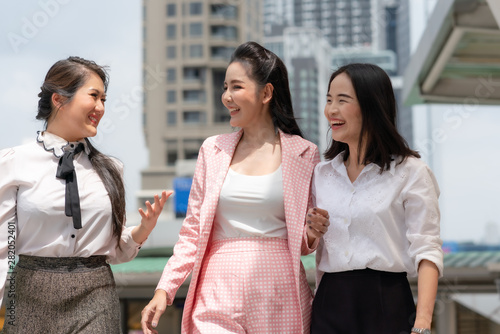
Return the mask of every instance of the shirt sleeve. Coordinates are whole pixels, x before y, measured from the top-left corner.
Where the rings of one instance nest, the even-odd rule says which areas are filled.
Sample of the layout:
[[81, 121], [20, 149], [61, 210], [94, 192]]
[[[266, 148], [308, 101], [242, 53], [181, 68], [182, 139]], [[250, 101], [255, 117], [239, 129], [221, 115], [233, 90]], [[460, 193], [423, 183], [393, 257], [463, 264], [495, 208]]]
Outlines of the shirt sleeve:
[[178, 289], [192, 271], [195, 263], [200, 233], [200, 213], [205, 195], [206, 165], [204, 154], [204, 145], [202, 145], [198, 157], [192, 184], [189, 196], [186, 217], [183, 222], [179, 235], [179, 239], [175, 245], [173, 251], [173, 255], [169, 260], [165, 267], [156, 289], [166, 290], [168, 306], [172, 304], [176, 293]]
[[8, 273], [14, 269], [16, 252], [16, 242], [17, 222], [16, 209], [18, 186], [15, 181], [14, 150], [11, 149], [0, 150], [0, 169], [1, 173], [0, 182], [0, 306], [1, 306], [4, 294], [5, 286]]
[[118, 264], [128, 262], [134, 259], [137, 255], [144, 242], [140, 244], [134, 241], [131, 232], [135, 226], [128, 227], [123, 228], [120, 240], [119, 247], [116, 248], [116, 252], [114, 256], [109, 256], [107, 261], [111, 264]]
[[415, 272], [418, 272], [418, 266], [421, 260], [426, 260], [430, 261], [436, 265], [439, 271], [439, 276], [442, 277], [443, 273], [443, 260], [442, 241], [440, 237], [440, 215], [438, 199], [439, 195], [439, 188], [434, 175], [428, 166], [422, 163], [422, 165], [416, 167], [416, 170], [412, 171], [409, 181], [403, 192], [404, 199], [405, 219], [407, 227], [407, 237], [410, 243], [409, 252], [410, 258], [414, 260]]

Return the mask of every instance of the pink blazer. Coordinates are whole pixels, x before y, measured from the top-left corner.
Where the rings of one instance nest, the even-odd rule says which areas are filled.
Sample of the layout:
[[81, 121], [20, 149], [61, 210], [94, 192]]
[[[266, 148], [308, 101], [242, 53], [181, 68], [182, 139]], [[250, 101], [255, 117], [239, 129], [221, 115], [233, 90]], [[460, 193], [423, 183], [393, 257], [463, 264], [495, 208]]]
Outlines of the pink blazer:
[[[182, 333], [189, 333], [191, 329], [192, 309], [198, 278], [211, 233], [221, 188], [237, 145], [244, 131], [240, 131], [232, 133], [214, 136], [207, 139], [200, 149], [188, 203], [187, 213], [179, 234], [179, 239], [174, 248], [174, 253], [165, 267], [157, 288], [167, 291], [168, 306], [172, 304], [176, 292], [192, 271], [192, 277], [184, 307], [182, 325]], [[288, 245], [291, 253], [298, 297], [303, 311], [311, 308], [312, 292], [307, 283], [305, 271], [299, 257], [313, 252], [317, 246], [317, 241], [310, 249], [307, 244], [305, 217], [308, 208], [311, 204], [310, 197], [310, 188], [313, 171], [315, 166], [319, 161], [319, 154], [316, 145], [298, 136], [286, 134], [280, 131], [285, 213], [288, 236]]]

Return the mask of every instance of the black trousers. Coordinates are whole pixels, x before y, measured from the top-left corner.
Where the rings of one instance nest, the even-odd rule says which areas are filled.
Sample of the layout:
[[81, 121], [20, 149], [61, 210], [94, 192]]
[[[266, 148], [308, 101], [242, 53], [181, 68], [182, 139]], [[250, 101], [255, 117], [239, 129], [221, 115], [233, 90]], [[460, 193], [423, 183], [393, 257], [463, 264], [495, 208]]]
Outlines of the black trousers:
[[314, 299], [312, 309], [312, 317], [311, 334], [409, 334], [415, 320], [416, 310], [412, 294], [405, 273], [392, 273], [365, 269], [335, 273], [325, 273], [321, 281]]

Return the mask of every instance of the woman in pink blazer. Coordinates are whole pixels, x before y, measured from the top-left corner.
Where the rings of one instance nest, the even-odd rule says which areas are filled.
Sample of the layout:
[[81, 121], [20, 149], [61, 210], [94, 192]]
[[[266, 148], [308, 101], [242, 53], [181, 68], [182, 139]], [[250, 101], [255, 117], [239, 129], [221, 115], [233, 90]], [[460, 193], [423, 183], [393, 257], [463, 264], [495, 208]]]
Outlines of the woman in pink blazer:
[[304, 219], [310, 203], [310, 187], [313, 170], [320, 157], [316, 145], [304, 139], [294, 117], [286, 67], [276, 55], [253, 41], [237, 47], [227, 68], [222, 101], [231, 114], [230, 126], [241, 128], [238, 132], [208, 138], [200, 149], [188, 205], [188, 211], [172, 256], [166, 266], [152, 301], [143, 309], [142, 326], [145, 333], [158, 333], [154, 329], [167, 305], [171, 305], [177, 290], [191, 272], [192, 277], [183, 312], [182, 333], [309, 333], [312, 293], [308, 285], [300, 257], [314, 251], [322, 234], [327, 230], [328, 220], [321, 215], [306, 224]]

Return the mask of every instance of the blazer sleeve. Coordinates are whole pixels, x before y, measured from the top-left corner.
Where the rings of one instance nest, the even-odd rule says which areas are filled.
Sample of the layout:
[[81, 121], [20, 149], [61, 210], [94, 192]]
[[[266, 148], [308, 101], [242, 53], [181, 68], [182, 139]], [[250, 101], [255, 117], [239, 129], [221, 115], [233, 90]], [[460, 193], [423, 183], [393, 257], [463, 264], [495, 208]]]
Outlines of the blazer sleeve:
[[16, 213], [18, 185], [16, 182], [15, 169], [16, 171], [14, 157], [15, 153], [13, 149], [0, 150], [0, 169], [2, 172], [0, 179], [0, 307], [4, 296], [4, 291], [8, 273], [13, 271], [15, 265], [16, 247], [17, 217]]
[[[317, 249], [319, 242], [319, 238], [314, 241], [313, 245], [309, 248], [307, 234], [306, 232], [307, 230], [306, 216], [304, 214], [304, 223], [303, 236], [301, 250], [301, 255], [307, 255], [313, 252]], [[320, 158], [317, 146], [314, 146], [313, 154], [311, 156], [309, 160], [314, 167], [320, 162]], [[308, 204], [308, 208], [314, 207], [315, 203], [312, 193], [311, 189], [312, 183], [312, 173], [310, 176], [309, 185]]]
[[197, 248], [200, 234], [200, 213], [205, 195], [206, 179], [205, 144], [200, 148], [188, 202], [187, 212], [179, 234], [179, 239], [174, 247], [173, 254], [166, 265], [156, 289], [161, 289], [166, 291], [167, 295], [167, 304], [171, 305], [178, 289], [193, 270], [197, 252]]

